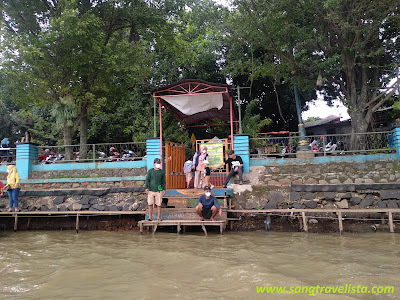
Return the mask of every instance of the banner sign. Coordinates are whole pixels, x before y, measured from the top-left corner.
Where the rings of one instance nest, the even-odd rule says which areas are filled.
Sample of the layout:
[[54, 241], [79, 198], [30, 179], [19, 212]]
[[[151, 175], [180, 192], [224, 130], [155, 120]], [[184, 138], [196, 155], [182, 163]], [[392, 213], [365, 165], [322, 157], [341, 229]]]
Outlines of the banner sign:
[[217, 166], [223, 163], [224, 162], [223, 143], [221, 142], [209, 142], [204, 144], [207, 146], [208, 159], [209, 161], [209, 167], [212, 168]]

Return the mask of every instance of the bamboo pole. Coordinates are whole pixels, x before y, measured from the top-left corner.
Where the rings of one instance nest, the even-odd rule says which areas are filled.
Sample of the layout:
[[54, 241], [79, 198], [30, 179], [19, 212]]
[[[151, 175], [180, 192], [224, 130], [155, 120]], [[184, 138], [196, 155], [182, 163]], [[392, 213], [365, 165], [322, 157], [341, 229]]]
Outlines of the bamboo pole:
[[79, 214], [77, 214], [76, 217], [76, 233], [80, 232], [79, 231]]
[[389, 223], [390, 233], [394, 233], [394, 229], [393, 222], [392, 212], [387, 213], [389, 214]]
[[342, 213], [340, 210], [338, 213], [338, 217], [339, 231], [341, 235], [343, 232], [343, 226], [342, 217]]
[[308, 232], [308, 230], [307, 217], [305, 216], [305, 212], [302, 212], [303, 228], [304, 231], [307, 232]]
[[17, 231], [18, 221], [18, 214], [15, 214], [14, 219], [14, 231], [16, 232]]

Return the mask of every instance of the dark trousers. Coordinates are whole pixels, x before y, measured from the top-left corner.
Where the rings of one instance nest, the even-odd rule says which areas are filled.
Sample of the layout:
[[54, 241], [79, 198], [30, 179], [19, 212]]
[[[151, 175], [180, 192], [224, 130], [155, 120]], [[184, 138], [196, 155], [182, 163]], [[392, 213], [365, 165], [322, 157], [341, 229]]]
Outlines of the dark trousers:
[[239, 179], [242, 183], [243, 179], [243, 169], [244, 169], [243, 167], [239, 167], [237, 172], [234, 171], [234, 168], [232, 168], [230, 172], [228, 174], [225, 180], [224, 185], [225, 186], [227, 185], [231, 178], [233, 176], [237, 174], [239, 175]]

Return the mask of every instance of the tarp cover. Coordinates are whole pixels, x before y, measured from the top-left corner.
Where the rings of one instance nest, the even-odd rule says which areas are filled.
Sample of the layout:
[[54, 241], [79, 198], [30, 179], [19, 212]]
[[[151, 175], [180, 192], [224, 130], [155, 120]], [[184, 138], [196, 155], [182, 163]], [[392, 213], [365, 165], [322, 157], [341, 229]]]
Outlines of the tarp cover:
[[162, 96], [161, 98], [170, 104], [181, 112], [186, 115], [192, 115], [197, 113], [202, 112], [215, 108], [219, 110], [223, 107], [223, 97], [221, 92], [216, 94], [193, 94], [189, 95], [169, 96]]

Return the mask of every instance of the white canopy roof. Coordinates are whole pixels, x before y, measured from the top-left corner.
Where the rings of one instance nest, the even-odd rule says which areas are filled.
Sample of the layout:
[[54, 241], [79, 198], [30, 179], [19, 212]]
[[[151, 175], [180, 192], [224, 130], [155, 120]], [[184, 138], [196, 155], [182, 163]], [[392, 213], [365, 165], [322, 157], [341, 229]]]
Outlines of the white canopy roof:
[[192, 115], [197, 113], [206, 111], [213, 108], [217, 108], [219, 111], [223, 106], [223, 98], [222, 93], [216, 93], [214, 94], [190, 94], [175, 96], [161, 96], [161, 98], [186, 115]]

